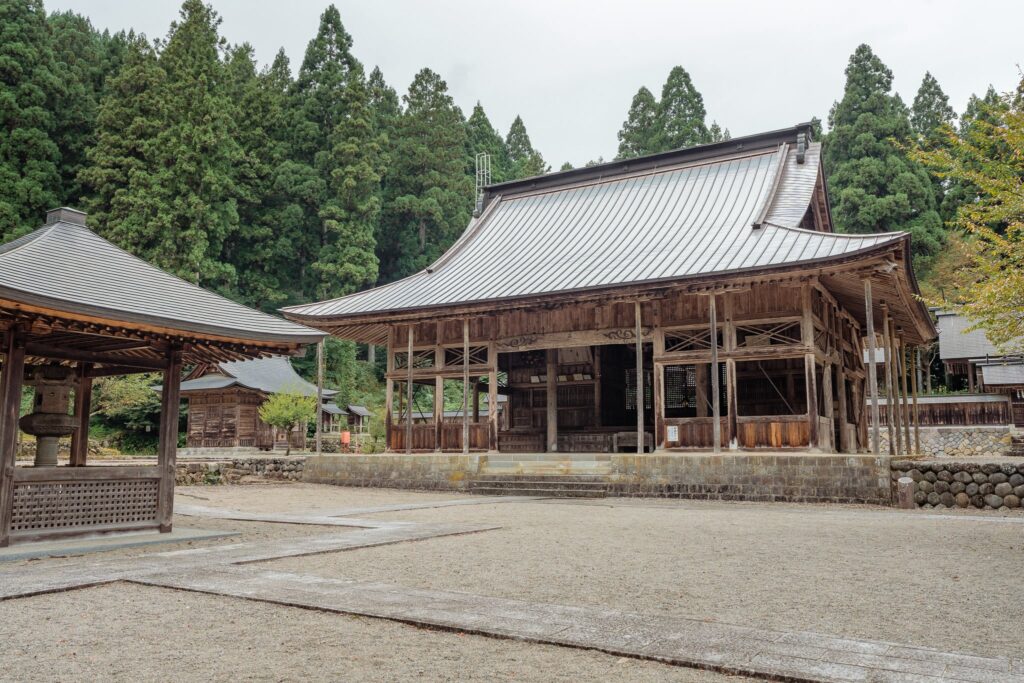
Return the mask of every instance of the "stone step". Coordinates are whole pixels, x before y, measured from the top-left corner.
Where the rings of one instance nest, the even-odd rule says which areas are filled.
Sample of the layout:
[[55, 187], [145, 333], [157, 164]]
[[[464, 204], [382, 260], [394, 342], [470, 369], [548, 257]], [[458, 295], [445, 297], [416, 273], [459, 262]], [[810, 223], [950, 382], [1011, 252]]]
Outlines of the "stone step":
[[493, 487], [471, 487], [470, 492], [475, 494], [497, 496], [507, 495], [522, 496], [549, 497], [582, 498], [604, 498], [607, 494], [606, 489], [579, 489], [557, 488], [519, 488]]

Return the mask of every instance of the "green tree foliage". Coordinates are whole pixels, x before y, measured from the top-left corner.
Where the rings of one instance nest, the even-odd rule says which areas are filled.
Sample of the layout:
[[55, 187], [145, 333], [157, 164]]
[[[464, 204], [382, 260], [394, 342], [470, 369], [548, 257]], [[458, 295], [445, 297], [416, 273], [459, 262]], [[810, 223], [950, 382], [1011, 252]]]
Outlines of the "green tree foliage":
[[829, 176], [828, 184], [833, 207], [833, 217], [838, 230], [851, 233], [873, 233], [905, 230], [911, 233], [915, 263], [924, 270], [943, 244], [944, 230], [937, 210], [934, 191], [926, 170], [918, 163], [908, 158], [900, 146], [909, 142], [912, 134], [907, 110], [899, 98], [891, 94], [892, 73], [866, 45], [860, 45], [851, 57], [846, 72], [847, 79], [843, 98], [833, 106], [829, 116], [830, 130], [825, 146], [824, 160]]
[[721, 142], [731, 140], [731, 135], [728, 129], [722, 129], [716, 121], [713, 121], [709, 129], [709, 142]]
[[960, 206], [954, 223], [970, 237], [964, 242], [963, 265], [956, 280], [947, 284], [954, 290], [944, 303], [954, 305], [984, 331], [991, 341], [1008, 352], [1024, 352], [1024, 200], [1024, 96], [1023, 79], [1017, 92], [997, 97], [993, 103], [975, 102], [970, 124], [957, 133], [946, 126], [946, 144], [936, 147], [921, 146], [914, 154], [914, 158], [925, 164], [942, 179], [956, 181], [963, 187], [974, 188], [974, 198]]
[[940, 130], [945, 126], [952, 126], [956, 118], [955, 112], [949, 104], [948, 96], [943, 92], [937, 80], [927, 71], [913, 101], [910, 120], [913, 131], [919, 140], [927, 141], [933, 144], [941, 140]]
[[647, 88], [642, 86], [633, 99], [626, 120], [618, 134], [619, 145], [617, 158], [622, 159], [636, 157], [654, 153], [658, 151], [656, 138], [658, 131], [658, 104], [653, 94]]
[[468, 171], [471, 177], [475, 179], [475, 158], [478, 153], [485, 153], [490, 155], [491, 164], [492, 182], [497, 183], [515, 179], [515, 173], [508, 149], [500, 134], [492, 125], [481, 104], [478, 101], [466, 123], [469, 166]]
[[[289, 432], [303, 424], [307, 424], [316, 419], [317, 405], [315, 396], [304, 396], [297, 393], [283, 392], [270, 395], [258, 408], [258, 413], [261, 420], [267, 424], [284, 431]], [[290, 455], [291, 443], [289, 438], [285, 456]]]
[[0, 235], [5, 241], [37, 228], [45, 211], [58, 204], [61, 197], [61, 152], [56, 141], [59, 126], [54, 113], [65, 94], [41, 0], [0, 0]]
[[518, 115], [511, 125], [505, 141], [505, 145], [511, 166], [512, 179], [517, 179], [541, 175], [548, 172], [550, 168], [544, 160], [540, 152], [534, 149], [524, 123]]
[[710, 133], [705, 121], [706, 113], [702, 95], [697, 91], [688, 72], [681, 66], [676, 66], [671, 71], [663, 87], [657, 110], [657, 132], [655, 136], [655, 147], [657, 151], [684, 148], [707, 143], [711, 141]]
[[466, 172], [466, 130], [464, 118], [448, 92], [446, 83], [433, 71], [424, 68], [415, 77], [404, 99], [405, 107], [398, 124], [377, 244], [381, 265], [380, 280], [386, 282], [408, 275], [428, 265], [456, 240], [468, 223], [473, 201], [473, 185]]

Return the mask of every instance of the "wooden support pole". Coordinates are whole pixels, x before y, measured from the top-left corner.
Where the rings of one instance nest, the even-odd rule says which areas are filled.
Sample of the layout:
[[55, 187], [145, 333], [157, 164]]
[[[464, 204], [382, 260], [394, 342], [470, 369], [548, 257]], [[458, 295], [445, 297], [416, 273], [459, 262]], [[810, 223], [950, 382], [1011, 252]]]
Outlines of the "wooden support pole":
[[88, 374], [91, 369], [91, 363], [79, 363], [76, 370], [77, 380], [75, 391], [74, 414], [76, 419], [77, 427], [71, 438], [69, 465], [75, 467], [83, 467], [87, 465], [89, 425], [92, 387], [93, 380]]
[[883, 322], [883, 346], [885, 350], [885, 369], [887, 431], [889, 439], [889, 455], [898, 455], [894, 425], [895, 420], [892, 363], [893, 362], [890, 329], [890, 320], [887, 306], [884, 301], [880, 305]]
[[726, 368], [727, 428], [727, 442], [731, 450], [735, 450], [738, 446], [737, 421], [738, 404], [737, 389], [737, 376], [736, 361], [729, 356], [736, 351], [736, 331], [733, 319], [733, 294], [727, 291], [724, 295], [724, 312], [725, 318], [723, 326], [723, 345], [727, 355], [725, 363]]
[[[434, 440], [434, 447], [435, 451], [441, 451], [443, 447], [444, 401], [444, 377], [438, 374], [435, 378], [433, 404], [433, 420], [435, 429]], [[445, 364], [445, 350], [439, 343], [435, 350], [434, 364], [436, 369], [440, 369]], [[438, 324], [439, 332], [438, 336], [440, 340], [440, 329], [442, 325]]]
[[25, 347], [19, 331], [16, 327], [6, 334], [5, 355], [0, 376], [0, 547], [9, 546], [13, 508], [15, 463], [22, 387], [24, 372]]
[[385, 400], [385, 445], [386, 451], [391, 451], [393, 447], [392, 435], [393, 427], [394, 381], [390, 375], [394, 369], [394, 355], [395, 339], [394, 328], [389, 327], [388, 332], [387, 345], [385, 350], [386, 356], [386, 377], [385, 381], [386, 385]]
[[641, 311], [641, 303], [638, 299], [635, 303], [634, 312], [635, 324], [636, 383], [637, 436], [637, 453], [644, 453], [644, 387], [643, 354]]
[[602, 386], [601, 346], [593, 346], [594, 370], [594, 424], [599, 427], [603, 425], [602, 418], [602, 397], [601, 384]]
[[834, 430], [835, 422], [833, 406], [833, 364], [826, 362], [823, 366], [822, 388], [823, 406], [825, 416], [833, 427], [827, 435], [821, 435], [822, 446], [829, 449], [831, 451], [835, 451], [834, 436]]
[[317, 345], [316, 350], [317, 376], [317, 394], [316, 398], [317, 404], [315, 422], [315, 451], [318, 456], [322, 454], [322, 425], [324, 417], [323, 406], [324, 361], [324, 340], [320, 340]]
[[914, 347], [912, 351], [914, 358], [915, 367], [919, 370], [913, 376], [912, 394], [913, 408], [914, 442], [913, 453], [918, 455], [921, 453], [920, 446], [920, 418], [918, 400], [920, 365], [920, 347]]
[[708, 298], [709, 306], [710, 343], [711, 349], [711, 365], [710, 369], [712, 396], [712, 418], [713, 452], [717, 453], [721, 451], [720, 399], [720, 390], [719, 385], [720, 373], [718, 359], [718, 343], [717, 324], [716, 295], [712, 294]]
[[801, 291], [801, 332], [802, 342], [807, 350], [804, 356], [805, 390], [807, 409], [808, 433], [808, 447], [815, 450], [820, 447], [816, 375], [815, 344], [815, 330], [813, 318], [812, 295], [812, 290], [809, 283], [803, 283]]
[[839, 357], [836, 376], [837, 384], [836, 388], [838, 413], [837, 419], [839, 430], [839, 438], [838, 451], [845, 453], [851, 452], [848, 436], [847, 421], [849, 408], [847, 404], [846, 367], [847, 356], [845, 352], [846, 331], [846, 324], [842, 317], [837, 316], [837, 334]]
[[159, 484], [157, 519], [160, 533], [166, 533], [172, 530], [176, 457], [180, 403], [180, 390], [182, 359], [182, 354], [180, 348], [172, 348], [169, 353], [168, 364], [164, 372], [161, 401], [158, 454], [158, 465], [160, 477]]
[[406, 360], [407, 364], [406, 399], [406, 453], [411, 455], [412, 449], [413, 415], [413, 380], [414, 358], [414, 325], [410, 324], [407, 331], [408, 336], [407, 341], [407, 356]]
[[866, 321], [866, 333], [868, 345], [868, 385], [871, 404], [871, 452], [877, 456], [880, 451], [880, 415], [878, 401], [878, 396], [876, 346], [876, 338], [874, 326], [874, 310], [872, 298], [871, 278], [864, 278]]
[[896, 451], [898, 455], [904, 455], [906, 451], [903, 441], [902, 408], [902, 398], [900, 388], [900, 361], [895, 322], [890, 316], [889, 322], [890, 342], [890, 355], [892, 362], [890, 366], [892, 374], [892, 391], [894, 399], [893, 406], [895, 418], [894, 428], [896, 437]]
[[463, 319], [463, 387], [462, 420], [463, 425], [462, 434], [462, 450], [463, 454], [469, 454], [469, 408], [468, 404], [469, 388], [469, 319]]
[[488, 447], [489, 452], [497, 452], [498, 448], [499, 418], [498, 381], [498, 354], [496, 345], [493, 341], [488, 344], [488, 364], [489, 368], [488, 381], [488, 420], [489, 424]]
[[480, 413], [480, 399], [481, 387], [479, 381], [473, 381], [473, 388], [472, 411], [472, 422], [475, 424], [479, 423]]
[[[664, 364], [655, 362], [653, 366], [653, 386], [654, 436], [651, 449], [660, 450], [665, 449], [665, 428], [664, 424], [665, 412], [664, 379]], [[653, 357], [658, 357], [664, 353], [664, 332], [659, 328], [653, 330]]]
[[376, 360], [376, 345], [371, 343], [367, 345], [367, 363], [371, 366], [375, 364]]
[[548, 452], [558, 452], [558, 433], [557, 387], [558, 349], [546, 349], [546, 356], [546, 443]]
[[912, 453], [911, 430], [910, 399], [908, 389], [908, 374], [906, 350], [906, 346], [902, 334], [902, 330], [899, 330], [900, 334], [897, 340], [899, 359], [899, 365], [901, 372], [901, 391], [902, 399], [901, 404], [902, 416], [901, 416], [904, 432], [903, 445], [904, 443], [904, 454]]

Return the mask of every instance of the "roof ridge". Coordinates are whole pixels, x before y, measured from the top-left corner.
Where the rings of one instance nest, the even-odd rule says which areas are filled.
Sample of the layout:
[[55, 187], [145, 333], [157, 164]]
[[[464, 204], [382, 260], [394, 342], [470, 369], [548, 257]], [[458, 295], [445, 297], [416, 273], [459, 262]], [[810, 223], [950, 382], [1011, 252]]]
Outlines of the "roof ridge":
[[64, 223], [58, 222], [42, 226], [5, 244], [0, 245], [0, 257], [14, 253], [26, 246], [36, 242], [50, 233], [56, 227]]
[[860, 234], [850, 233], [824, 232], [793, 226], [788, 226], [766, 221], [763, 225], [802, 234], [821, 236], [827, 236], [855, 240], [863, 240], [881, 237], [901, 237], [907, 236], [911, 233], [904, 231], [896, 231], [881, 233]]

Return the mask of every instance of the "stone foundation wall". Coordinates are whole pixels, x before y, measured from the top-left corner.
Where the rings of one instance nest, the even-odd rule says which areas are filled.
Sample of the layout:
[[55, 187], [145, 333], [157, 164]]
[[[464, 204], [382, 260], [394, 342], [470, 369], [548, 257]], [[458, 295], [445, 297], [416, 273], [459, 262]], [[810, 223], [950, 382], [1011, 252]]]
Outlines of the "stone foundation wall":
[[870, 456], [759, 454], [688, 455], [682, 456], [650, 454], [638, 455], [617, 455], [612, 458], [609, 495], [671, 497], [677, 498], [756, 501], [760, 502], [851, 503], [890, 505], [892, 500], [889, 481], [889, 458]]
[[467, 489], [469, 480], [478, 474], [486, 456], [473, 455], [425, 454], [419, 455], [366, 454], [362, 455], [312, 456], [306, 458], [302, 480], [306, 482], [338, 485], [433, 490], [445, 490], [462, 491]]
[[[1002, 456], [1009, 453], [1011, 446], [1011, 428], [1007, 426], [937, 426], [935, 427], [920, 427], [920, 436], [921, 454], [933, 458], [962, 458]], [[884, 453], [889, 451], [888, 429], [883, 426], [880, 430], [880, 451]]]
[[176, 485], [216, 484], [236, 484], [245, 477], [252, 477], [276, 480], [287, 480], [298, 481], [302, 479], [304, 468], [304, 458], [247, 458], [216, 462], [201, 462], [179, 463], [176, 468]]
[[1011, 509], [1021, 507], [1021, 501], [1024, 497], [1024, 462], [981, 463], [977, 462], [950, 462], [893, 460], [891, 476], [894, 499], [897, 478], [907, 476], [915, 481], [914, 501], [920, 508], [948, 508]]

